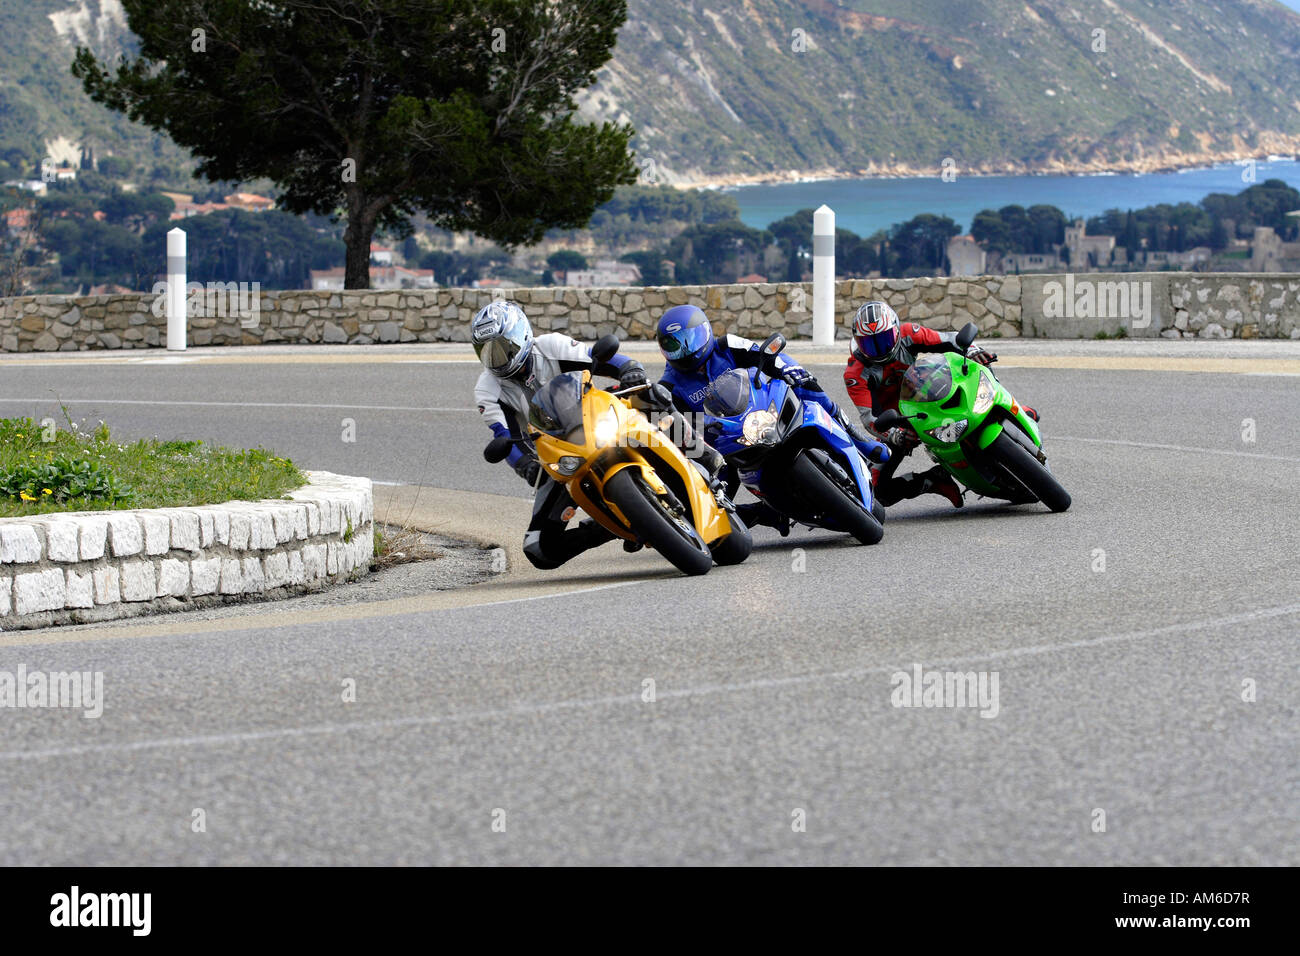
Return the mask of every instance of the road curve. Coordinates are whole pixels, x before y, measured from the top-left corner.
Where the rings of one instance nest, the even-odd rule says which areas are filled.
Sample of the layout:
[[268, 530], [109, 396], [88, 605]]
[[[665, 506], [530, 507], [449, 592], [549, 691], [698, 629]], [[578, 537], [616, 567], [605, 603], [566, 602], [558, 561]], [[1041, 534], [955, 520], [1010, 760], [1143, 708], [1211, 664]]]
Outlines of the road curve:
[[[995, 343], [1011, 391], [1042, 410], [1047, 451], [1076, 503], [1067, 514], [973, 502], [960, 512], [934, 497], [892, 508], [884, 542], [865, 549], [823, 532], [756, 533], [756, 553], [747, 564], [684, 580], [653, 557], [606, 546], [546, 575], [522, 563], [516, 544], [529, 508], [522, 482], [477, 455], [487, 435], [467, 402], [475, 371], [464, 349], [197, 350], [184, 356], [47, 356], [0, 360], [0, 413], [108, 420], [120, 434], [200, 437], [276, 448], [304, 466], [378, 478], [378, 513], [509, 549], [510, 573], [467, 590], [293, 613], [274, 607], [214, 620], [175, 615], [112, 625], [0, 635], [0, 670], [102, 670], [106, 695], [102, 719], [56, 710], [0, 710], [0, 863], [864, 863], [1293, 864], [1300, 861], [1296, 672], [1300, 606], [1295, 490], [1300, 454], [1295, 349], [1288, 343], [1175, 350], [1165, 343], [1006, 343]], [[895, 676], [914, 666], [998, 676], [997, 709], [894, 707]], [[837, 377], [835, 355], [796, 348], [828, 385]], [[204, 810], [206, 832], [192, 832], [195, 809]]]

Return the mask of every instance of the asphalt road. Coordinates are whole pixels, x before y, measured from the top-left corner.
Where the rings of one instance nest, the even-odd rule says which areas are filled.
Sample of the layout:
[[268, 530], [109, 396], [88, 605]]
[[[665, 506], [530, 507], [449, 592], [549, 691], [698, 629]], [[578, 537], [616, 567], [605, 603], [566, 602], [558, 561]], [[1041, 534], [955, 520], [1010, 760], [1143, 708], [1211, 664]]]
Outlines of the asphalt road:
[[[884, 542], [866, 549], [824, 532], [758, 533], [747, 564], [684, 580], [653, 557], [607, 546], [548, 576], [514, 568], [501, 581], [466, 589], [448, 606], [358, 605], [347, 617], [246, 614], [198, 626], [184, 614], [155, 619], [154, 628], [114, 626], [0, 635], [0, 670], [102, 670], [107, 704], [99, 721], [64, 711], [0, 710], [0, 864], [61, 863], [583, 863], [1294, 864], [1300, 862], [1299, 522], [1295, 514], [1300, 442], [1295, 359], [1290, 345], [1172, 350], [1160, 343], [1006, 343], [1001, 376], [1018, 398], [1038, 407], [1052, 467], [1075, 498], [1067, 514], [973, 502], [959, 513], [936, 496], [891, 508]], [[487, 433], [468, 404], [476, 368], [445, 349], [208, 351], [176, 365], [163, 356], [0, 361], [0, 414], [57, 415], [56, 395], [74, 420], [108, 419], [122, 436], [183, 436], [274, 448], [302, 465], [460, 492], [446, 500], [507, 540], [520, 535], [528, 502], [514, 473], [480, 459]], [[998, 676], [997, 709], [893, 707], [894, 674], [913, 666]], [[343, 680], [356, 680], [356, 703], [342, 702]], [[195, 808], [205, 811], [206, 832], [191, 831]], [[835, 366], [813, 369], [833, 383]]]

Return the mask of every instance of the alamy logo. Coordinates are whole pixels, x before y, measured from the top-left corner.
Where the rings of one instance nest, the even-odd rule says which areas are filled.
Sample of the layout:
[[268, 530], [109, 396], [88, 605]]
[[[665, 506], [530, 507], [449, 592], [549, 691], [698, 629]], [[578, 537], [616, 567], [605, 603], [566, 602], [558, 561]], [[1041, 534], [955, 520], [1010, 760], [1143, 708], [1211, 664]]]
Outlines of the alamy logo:
[[81, 709], [85, 719], [97, 719], [103, 715], [103, 672], [28, 672], [25, 665], [19, 665], [16, 672], [0, 671], [0, 708], [12, 708], [16, 709], [61, 708]]
[[1043, 288], [1044, 295], [1043, 314], [1048, 318], [1122, 319], [1126, 321], [1132, 329], [1142, 329], [1150, 326], [1152, 315], [1152, 293], [1150, 280], [1102, 280], [1086, 278], [1077, 279], [1073, 274], [1066, 274], [1064, 282], [1053, 280], [1045, 282]]
[[897, 671], [891, 677], [891, 703], [894, 707], [953, 708], [978, 708], [982, 718], [995, 718], [1000, 711], [999, 696], [999, 672], [964, 672], [925, 670], [917, 662], [910, 671]]
[[[260, 282], [209, 282], [205, 284], [197, 282], [186, 283], [186, 310], [189, 317], [217, 318], [238, 317], [242, 328], [256, 328], [260, 321]], [[165, 315], [168, 281], [154, 282], [152, 292], [156, 296], [152, 308], [152, 313], [156, 319]]]
[[82, 893], [77, 885], [73, 885], [69, 893], [54, 894], [50, 900], [51, 905], [50, 924], [55, 927], [129, 927], [135, 936], [148, 936], [151, 931], [151, 893]]

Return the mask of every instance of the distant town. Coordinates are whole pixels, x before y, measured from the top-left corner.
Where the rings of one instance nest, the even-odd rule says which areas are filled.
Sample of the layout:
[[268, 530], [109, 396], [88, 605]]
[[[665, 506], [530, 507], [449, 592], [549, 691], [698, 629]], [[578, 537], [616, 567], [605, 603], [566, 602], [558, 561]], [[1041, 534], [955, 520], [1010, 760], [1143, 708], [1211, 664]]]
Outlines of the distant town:
[[[5, 181], [0, 199], [5, 225], [0, 241], [0, 281], [6, 294], [59, 293], [101, 294], [149, 288], [163, 269], [165, 231], [181, 223], [188, 233], [191, 275], [198, 281], [259, 281], [263, 288], [343, 289], [345, 275], [340, 225], [326, 216], [294, 216], [277, 208], [275, 197], [235, 183], [187, 191], [143, 186], [125, 178], [126, 166], [83, 149], [78, 162], [50, 159]], [[553, 285], [593, 287], [809, 280], [811, 276], [811, 210], [802, 210], [758, 230], [742, 223], [734, 199], [719, 191], [641, 185], [619, 187], [613, 200], [598, 209], [586, 230], [553, 230], [537, 245], [509, 250], [470, 234], [446, 232], [416, 217], [410, 235], [379, 237], [370, 246], [370, 286], [382, 290], [459, 286], [502, 289]], [[1212, 194], [1197, 204], [1159, 205], [1070, 221], [1052, 205], [982, 210], [966, 230], [949, 218], [925, 213], [864, 238], [841, 228], [836, 237], [837, 274], [848, 277], [1150, 271], [1300, 272], [1300, 193], [1280, 180], [1268, 180], [1233, 194]]]

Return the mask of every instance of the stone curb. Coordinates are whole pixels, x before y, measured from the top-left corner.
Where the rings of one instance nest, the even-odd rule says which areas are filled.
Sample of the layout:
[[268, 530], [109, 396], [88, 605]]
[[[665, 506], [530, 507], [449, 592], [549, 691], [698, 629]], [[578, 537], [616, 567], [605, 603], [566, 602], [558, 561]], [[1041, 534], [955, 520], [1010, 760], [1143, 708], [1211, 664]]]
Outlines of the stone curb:
[[283, 500], [241, 501], [187, 508], [71, 513], [0, 519], [0, 631], [134, 616], [138, 614], [294, 594], [345, 581], [368, 571], [373, 557], [373, 493], [370, 479], [307, 471], [308, 483]]

